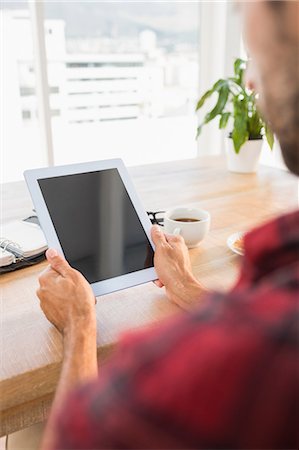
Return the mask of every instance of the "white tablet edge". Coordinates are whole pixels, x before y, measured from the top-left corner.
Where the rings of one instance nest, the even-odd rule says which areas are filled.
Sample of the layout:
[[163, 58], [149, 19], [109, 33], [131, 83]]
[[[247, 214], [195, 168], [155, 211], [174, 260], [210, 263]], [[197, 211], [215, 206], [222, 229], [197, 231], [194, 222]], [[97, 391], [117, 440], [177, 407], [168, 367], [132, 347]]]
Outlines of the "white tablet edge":
[[[57, 249], [63, 256], [64, 254], [54, 227], [47, 207], [38, 183], [39, 179], [55, 177], [66, 175], [98, 171], [100, 170], [117, 169], [147, 236], [154, 251], [155, 248], [150, 235], [151, 223], [144, 209], [133, 184], [122, 160], [120, 159], [113, 159], [111, 160], [97, 161], [91, 162], [29, 170], [24, 172], [24, 176], [36, 211], [38, 215], [41, 227], [44, 233], [49, 247]], [[107, 294], [119, 290], [158, 279], [154, 267], [145, 269], [141, 269], [138, 271], [110, 279], [92, 283], [91, 284], [95, 296]]]

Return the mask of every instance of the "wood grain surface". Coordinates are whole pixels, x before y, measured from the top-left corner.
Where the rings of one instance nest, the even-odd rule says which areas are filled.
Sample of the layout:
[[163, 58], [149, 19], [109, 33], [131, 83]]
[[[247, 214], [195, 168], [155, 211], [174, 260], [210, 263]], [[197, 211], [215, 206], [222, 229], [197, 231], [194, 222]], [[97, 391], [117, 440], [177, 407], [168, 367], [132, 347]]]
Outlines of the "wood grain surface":
[[[298, 184], [296, 178], [286, 172], [261, 166], [257, 174], [244, 175], [228, 173], [221, 158], [212, 157], [131, 168], [129, 171], [146, 210], [165, 210], [178, 206], [192, 206], [207, 209], [211, 214], [212, 220], [211, 231], [198, 248], [190, 250], [193, 270], [198, 279], [209, 289], [228, 290], [237, 279], [241, 258], [231, 252], [226, 245], [227, 238], [234, 232], [245, 231], [278, 215], [296, 208], [298, 204]], [[47, 414], [59, 375], [62, 357], [62, 344], [60, 335], [42, 314], [36, 294], [38, 276], [47, 264], [43, 263], [36, 266], [0, 276], [1, 299], [1, 361], [0, 384], [0, 436], [7, 434], [43, 420]], [[180, 312], [179, 308], [169, 302], [163, 291], [150, 283], [101, 297], [96, 305], [98, 333], [97, 342], [100, 363], [105, 361], [122, 333], [157, 324], [163, 319]], [[31, 213], [32, 205], [24, 182], [1, 185], [2, 221], [22, 218]]]

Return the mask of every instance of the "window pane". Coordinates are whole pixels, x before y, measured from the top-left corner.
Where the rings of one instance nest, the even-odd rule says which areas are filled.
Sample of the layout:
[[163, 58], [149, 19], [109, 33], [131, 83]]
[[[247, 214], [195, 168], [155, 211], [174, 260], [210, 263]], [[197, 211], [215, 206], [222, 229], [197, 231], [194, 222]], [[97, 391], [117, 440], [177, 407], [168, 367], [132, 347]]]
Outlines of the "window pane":
[[88, 160], [121, 157], [129, 165], [159, 161], [195, 157], [197, 148], [195, 139], [196, 119], [194, 111], [198, 90], [198, 3], [180, 2], [49, 2], [45, 3], [45, 26], [52, 119], [55, 159], [56, 164]]
[[1, 163], [2, 168], [1, 175], [1, 182], [5, 182], [23, 179], [23, 171], [27, 169], [46, 165], [46, 160], [41, 149], [37, 113], [35, 86], [35, 74], [33, 58], [33, 47], [28, 2], [1, 2], [1, 44], [0, 48], [1, 66], [0, 74], [1, 78], [1, 90], [0, 94], [1, 100]]

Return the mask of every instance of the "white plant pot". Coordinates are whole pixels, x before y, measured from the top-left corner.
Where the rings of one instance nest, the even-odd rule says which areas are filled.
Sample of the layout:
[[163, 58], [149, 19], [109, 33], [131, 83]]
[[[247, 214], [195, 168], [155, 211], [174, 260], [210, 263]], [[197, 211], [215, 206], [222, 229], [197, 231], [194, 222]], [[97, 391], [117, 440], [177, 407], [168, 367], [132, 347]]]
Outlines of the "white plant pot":
[[246, 141], [240, 149], [239, 153], [237, 154], [234, 149], [233, 142], [232, 138], [227, 137], [225, 141], [226, 154], [227, 160], [227, 166], [229, 171], [241, 173], [253, 173], [257, 171], [258, 164], [262, 148], [263, 143], [263, 139], [253, 140]]

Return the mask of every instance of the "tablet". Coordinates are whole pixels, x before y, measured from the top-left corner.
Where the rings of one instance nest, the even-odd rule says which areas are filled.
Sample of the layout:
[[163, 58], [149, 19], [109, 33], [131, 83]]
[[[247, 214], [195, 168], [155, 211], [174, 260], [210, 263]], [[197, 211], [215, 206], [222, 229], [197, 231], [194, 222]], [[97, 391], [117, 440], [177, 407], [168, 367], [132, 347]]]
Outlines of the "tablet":
[[80, 271], [91, 284], [95, 297], [157, 279], [153, 264], [154, 246], [150, 237], [151, 223], [138, 197], [122, 159], [109, 160], [40, 169], [28, 170], [24, 174], [40, 223], [49, 247], [54, 248], [64, 255], [72, 267]]

